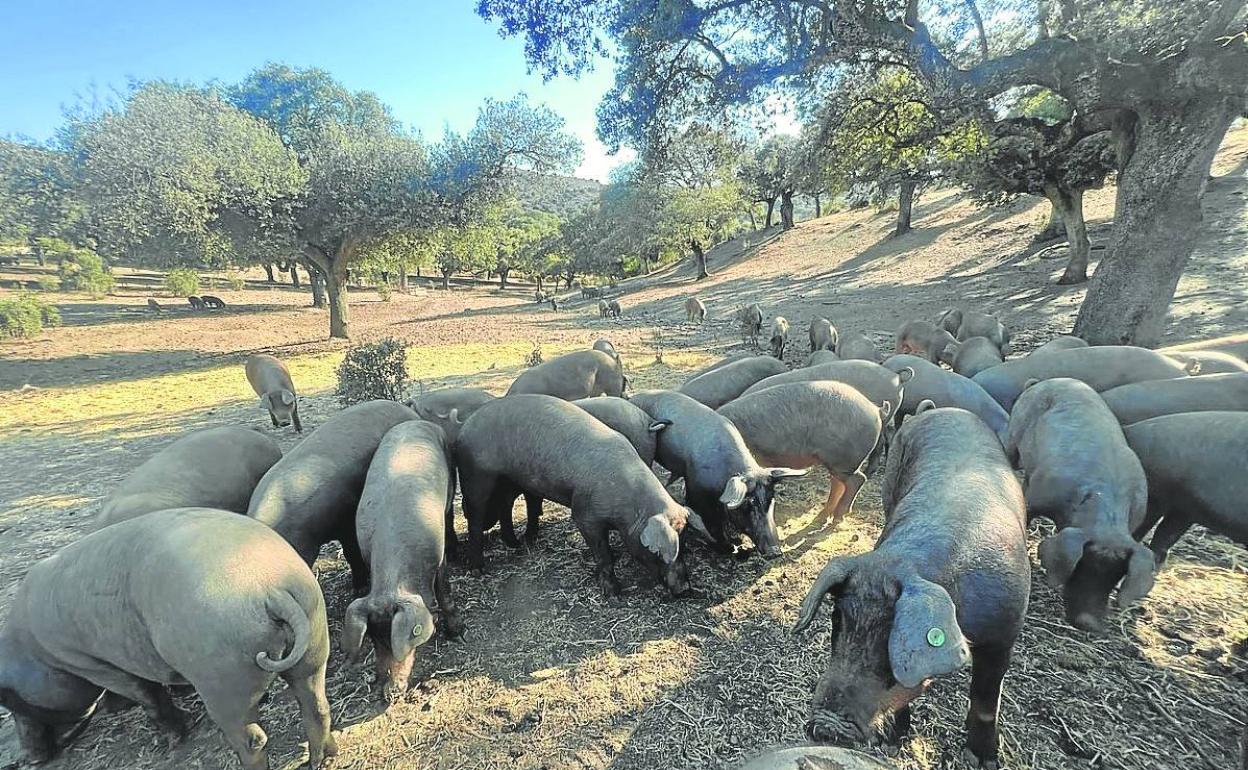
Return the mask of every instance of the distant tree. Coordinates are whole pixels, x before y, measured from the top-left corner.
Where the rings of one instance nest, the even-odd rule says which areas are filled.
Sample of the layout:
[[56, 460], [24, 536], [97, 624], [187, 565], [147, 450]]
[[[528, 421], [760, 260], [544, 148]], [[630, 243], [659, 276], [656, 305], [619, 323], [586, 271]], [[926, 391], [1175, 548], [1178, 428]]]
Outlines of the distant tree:
[[40, 238], [53, 238], [81, 244], [85, 235], [82, 228], [83, 206], [78, 193], [72, 156], [65, 151], [30, 143], [0, 139], [0, 238], [25, 241], [40, 263], [44, 263], [44, 255], [39, 245]]
[[1200, 201], [1215, 152], [1232, 121], [1248, 109], [1248, 39], [1244, 0], [1022, 0], [993, 15], [982, 13], [980, 0], [939, 0], [921, 5], [917, 0], [741, 0], [729, 2], [626, 0], [478, 0], [479, 14], [499, 22], [503, 34], [524, 36], [529, 63], [543, 73], [582, 72], [596, 56], [615, 51], [616, 83], [599, 108], [600, 131], [610, 144], [643, 138], [656, 124], [679, 124], [690, 117], [719, 113], [732, 103], [759, 97], [775, 86], [816, 83], [831, 69], [866, 59], [905, 66], [926, 84], [942, 107], [980, 114], [1011, 89], [1038, 86], [1060, 93], [1081, 115], [1095, 116], [1111, 127], [1118, 156], [1117, 215], [1109, 249], [1093, 277], [1074, 330], [1093, 343], [1154, 344], [1159, 340], [1168, 306], [1200, 231]]
[[[798, 161], [798, 144], [796, 138], [785, 135], [778, 135], [768, 139], [754, 149], [743, 161], [738, 173], [744, 191], [752, 202], [766, 204], [765, 228], [771, 228], [776, 201], [781, 201], [782, 223], [786, 229], [792, 227], [792, 202], [796, 181], [794, 172]], [[787, 208], [789, 219], [783, 219]]]

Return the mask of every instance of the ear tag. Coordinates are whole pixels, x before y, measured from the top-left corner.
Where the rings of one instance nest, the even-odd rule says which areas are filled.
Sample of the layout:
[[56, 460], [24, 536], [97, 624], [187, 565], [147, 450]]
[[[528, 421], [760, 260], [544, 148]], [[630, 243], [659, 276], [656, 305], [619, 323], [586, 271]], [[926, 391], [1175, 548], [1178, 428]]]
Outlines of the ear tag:
[[946, 641], [946, 636], [944, 631], [938, 627], [934, 627], [929, 629], [926, 635], [926, 639], [929, 645], [936, 648], [942, 647]]

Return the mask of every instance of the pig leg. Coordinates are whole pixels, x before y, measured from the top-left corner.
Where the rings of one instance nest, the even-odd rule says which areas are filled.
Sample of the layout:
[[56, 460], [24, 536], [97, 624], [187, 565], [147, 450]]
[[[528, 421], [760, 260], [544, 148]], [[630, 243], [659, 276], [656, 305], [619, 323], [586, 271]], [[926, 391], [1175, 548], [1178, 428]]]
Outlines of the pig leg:
[[92, 683], [141, 706], [151, 720], [175, 741], [179, 742], [185, 739], [189, 730], [185, 716], [175, 705], [165, 687], [157, 683], [137, 678], [123, 671], [101, 663], [99, 668], [92, 666], [79, 674]]
[[614, 554], [610, 546], [608, 532], [605, 527], [582, 523], [582, 519], [573, 510], [573, 520], [589, 546], [596, 562], [595, 576], [605, 596], [610, 597], [618, 597], [621, 591], [621, 587], [614, 573]]
[[271, 412], [269, 412], [273, 428], [279, 427], [279, 425], [275, 415]]
[[269, 766], [266, 748], [268, 737], [259, 724], [258, 703], [265, 688], [261, 687], [241, 698], [237, 689], [238, 682], [219, 681], [197, 688], [208, 714], [222, 732], [227, 742], [238, 756], [244, 770], [268, 770]]
[[543, 501], [540, 497], [526, 493], [525, 495], [527, 522], [525, 533], [525, 538], [528, 543], [532, 544], [536, 542], [538, 534], [539, 520], [542, 510], [542, 505]]
[[497, 485], [491, 501], [491, 510], [496, 513], [500, 529], [500, 536], [507, 546], [514, 549], [521, 546], [520, 542], [515, 533], [513, 518], [515, 500], [522, 492], [518, 487], [504, 480]]
[[297, 402], [292, 412], [292, 421], [297, 433], [302, 433], [303, 431], [298, 409]]
[[336, 741], [331, 731], [330, 711], [325, 692], [326, 669], [323, 663], [312, 673], [300, 676], [293, 673], [301, 667], [294, 669], [283, 676], [298, 701], [305, 733], [309, 746], [309, 768], [316, 770], [322, 766], [325, 758], [335, 756], [338, 752]]
[[970, 689], [970, 707], [967, 717], [967, 739], [966, 750], [971, 756], [966, 757], [968, 763], [990, 770], [995, 770], [999, 767], [998, 756], [998, 713], [1003, 679], [1010, 661], [1011, 648], [999, 646], [978, 646], [972, 648], [972, 677]]
[[834, 530], [839, 525], [844, 517], [851, 509], [861, 488], [867, 481], [866, 476], [860, 471], [856, 471], [843, 480], [844, 490], [833, 513], [831, 525]]
[[[833, 520], [834, 513], [838, 506], [840, 501], [846, 490], [846, 484], [836, 475], [830, 475], [829, 480], [829, 491], [827, 499], [821, 512], [821, 518], [825, 527]], [[833, 525], [840, 523], [838, 518]]]
[[1171, 512], [1165, 515], [1158, 526], [1149, 545], [1154, 554], [1158, 566], [1164, 564], [1169, 550], [1191, 526], [1193, 522], [1189, 519]]
[[484, 532], [497, 482], [496, 477], [491, 476], [467, 478], [462, 485], [463, 500], [462, 505], [468, 524], [468, 550], [467, 563], [471, 569], [479, 571], [483, 568]]
[[362, 554], [360, 546], [352, 524], [350, 528], [339, 533], [339, 538], [344, 558], [350, 567], [354, 596], [359, 597], [367, 595], [371, 578], [370, 569]]
[[443, 630], [448, 637], [457, 639], [462, 637], [464, 630], [464, 625], [453, 600], [450, 588], [447, 568], [444, 564], [438, 571], [434, 583], [434, 590], [443, 618]]
[[454, 507], [448, 506], [445, 516], [444, 533], [444, 550], [445, 558], [449, 561], [458, 561], [459, 557], [458, 541], [454, 525]]

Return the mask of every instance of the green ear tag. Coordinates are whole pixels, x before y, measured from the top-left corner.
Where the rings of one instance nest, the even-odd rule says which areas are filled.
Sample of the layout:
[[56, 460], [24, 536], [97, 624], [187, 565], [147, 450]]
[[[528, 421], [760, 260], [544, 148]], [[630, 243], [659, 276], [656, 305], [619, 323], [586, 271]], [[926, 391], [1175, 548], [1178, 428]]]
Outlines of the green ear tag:
[[926, 639], [930, 646], [938, 648], [941, 647], [945, 644], [946, 638], [944, 631], [940, 628], [934, 627], [927, 632]]

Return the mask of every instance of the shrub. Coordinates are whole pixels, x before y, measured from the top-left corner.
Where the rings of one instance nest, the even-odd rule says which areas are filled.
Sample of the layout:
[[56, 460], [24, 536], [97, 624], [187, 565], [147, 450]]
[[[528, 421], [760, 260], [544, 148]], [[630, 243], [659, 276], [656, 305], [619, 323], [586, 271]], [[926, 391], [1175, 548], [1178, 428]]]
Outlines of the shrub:
[[233, 276], [228, 279], [229, 288], [233, 291], [242, 291], [245, 287], [245, 280], [240, 276]]
[[396, 400], [401, 396], [404, 383], [407, 378], [407, 342], [387, 337], [374, 343], [357, 345], [350, 348], [336, 371], [338, 382], [335, 396], [345, 406], [369, 400], [380, 399]]
[[392, 291], [390, 286], [386, 283], [379, 283], [376, 288], [377, 293], [380, 299], [384, 302], [390, 302], [392, 297]]
[[527, 355], [525, 359], [525, 366], [530, 368], [538, 365], [543, 362], [543, 355], [540, 343], [535, 342], [532, 350]]
[[53, 292], [60, 288], [60, 280], [51, 276], [40, 276], [36, 281], [39, 290], [45, 292]]
[[38, 335], [45, 327], [51, 328], [60, 325], [60, 314], [56, 307], [44, 301], [36, 294], [29, 292], [20, 292], [15, 296], [8, 299], [0, 300], [0, 334], [11, 337], [28, 338]]
[[82, 291], [97, 299], [111, 292], [114, 285], [114, 278], [102, 257], [87, 249], [75, 249], [62, 256], [58, 271], [61, 289], [67, 291]]
[[165, 287], [173, 296], [187, 297], [199, 293], [200, 279], [197, 272], [189, 268], [175, 268], [168, 271], [164, 280]]

